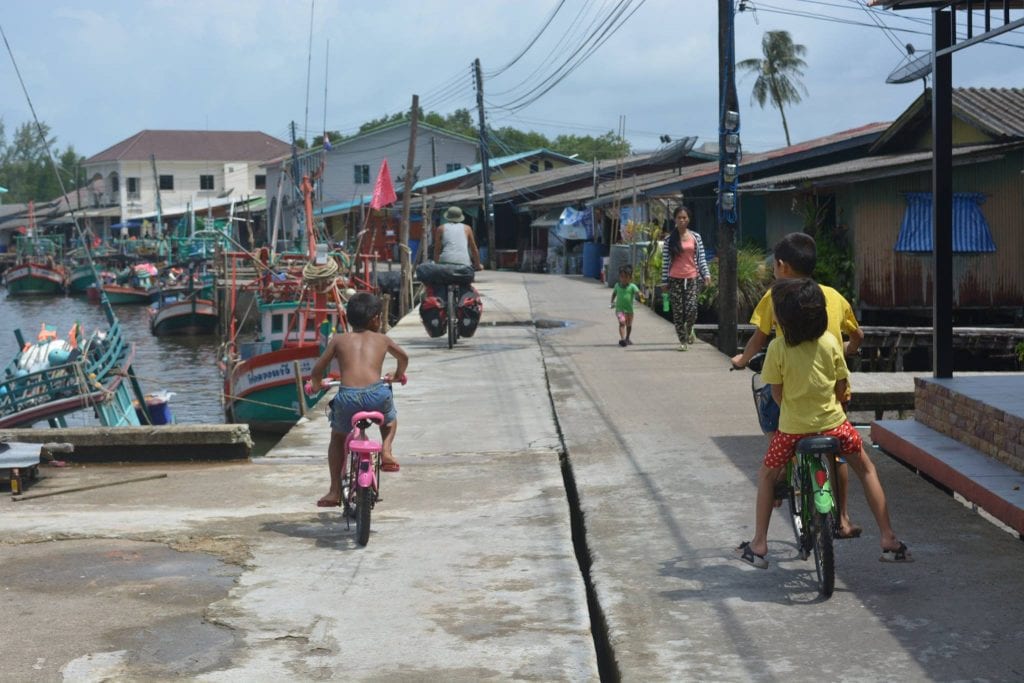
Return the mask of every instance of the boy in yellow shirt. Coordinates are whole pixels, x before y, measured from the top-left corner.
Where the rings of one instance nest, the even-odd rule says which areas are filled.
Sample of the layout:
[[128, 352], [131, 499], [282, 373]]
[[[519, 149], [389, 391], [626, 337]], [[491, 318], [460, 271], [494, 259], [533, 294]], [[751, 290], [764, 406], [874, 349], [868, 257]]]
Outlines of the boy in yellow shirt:
[[[794, 278], [810, 278], [816, 266], [816, 244], [812, 236], [795, 231], [784, 236], [774, 247], [774, 276], [777, 281]], [[856, 355], [864, 337], [849, 302], [835, 288], [819, 285], [825, 297], [827, 314], [827, 329], [841, 345], [846, 356]], [[745, 367], [749, 360], [766, 346], [775, 324], [770, 289], [756, 306], [750, 320], [756, 329], [742, 352], [732, 358], [733, 365], [740, 368]], [[852, 523], [848, 515], [848, 470], [845, 462], [836, 462], [836, 497], [839, 514], [839, 527], [836, 538], [857, 538], [862, 532], [862, 528]], [[849, 383], [842, 399], [844, 405], [850, 400]], [[844, 333], [849, 337], [849, 341], [844, 343], [843, 337]]]
[[840, 344], [833, 335], [825, 333], [827, 328], [826, 298], [818, 285], [810, 278], [780, 280], [772, 288], [773, 309], [782, 332], [769, 346], [762, 373], [781, 409], [778, 430], [774, 433], [758, 475], [758, 489], [755, 510], [755, 533], [751, 540], [740, 544], [735, 551], [740, 560], [757, 568], [767, 569], [767, 533], [771, 515], [775, 484], [787, 463], [793, 456], [796, 443], [805, 436], [822, 434], [838, 438], [841, 451], [861, 479], [868, 503], [879, 527], [883, 561], [909, 562], [913, 559], [907, 547], [895, 534], [890, 523], [884, 492], [872, 463], [864, 451], [860, 435], [847, 419], [839, 401], [846, 391], [848, 371]]

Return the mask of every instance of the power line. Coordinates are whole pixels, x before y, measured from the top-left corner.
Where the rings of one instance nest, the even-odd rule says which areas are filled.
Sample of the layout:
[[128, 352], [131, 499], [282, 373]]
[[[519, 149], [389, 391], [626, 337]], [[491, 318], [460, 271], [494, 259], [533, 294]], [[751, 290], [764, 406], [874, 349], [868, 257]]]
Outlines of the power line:
[[507, 70], [521, 59], [537, 41], [549, 26], [564, 4], [566, 0], [560, 0], [540, 29], [521, 51], [510, 61], [493, 72], [487, 72], [486, 75], [490, 78], [498, 76]]
[[627, 13], [633, 0], [621, 0], [600, 25], [600, 33], [596, 30], [591, 33], [579, 48], [568, 57], [547, 77], [531, 90], [497, 107], [514, 112], [520, 111], [536, 101], [560, 83], [586, 61], [632, 17], [643, 5], [646, 0], [641, 0]]

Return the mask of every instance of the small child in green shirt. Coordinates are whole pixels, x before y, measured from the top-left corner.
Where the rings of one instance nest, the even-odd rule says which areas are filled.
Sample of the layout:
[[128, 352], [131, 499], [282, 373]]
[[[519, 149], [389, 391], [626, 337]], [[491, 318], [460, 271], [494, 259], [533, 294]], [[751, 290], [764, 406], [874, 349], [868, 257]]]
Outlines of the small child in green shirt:
[[633, 302], [635, 298], [640, 298], [640, 288], [632, 282], [632, 266], [624, 265], [619, 268], [618, 281], [614, 285], [610, 304], [615, 310], [619, 328], [619, 346], [624, 347], [633, 343], [630, 339], [634, 314]]

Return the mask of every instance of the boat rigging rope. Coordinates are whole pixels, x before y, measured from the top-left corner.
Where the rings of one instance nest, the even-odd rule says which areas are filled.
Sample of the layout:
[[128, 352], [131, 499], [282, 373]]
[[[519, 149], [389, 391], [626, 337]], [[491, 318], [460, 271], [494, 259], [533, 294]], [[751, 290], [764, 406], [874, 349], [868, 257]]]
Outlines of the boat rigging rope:
[[319, 265], [308, 261], [303, 268], [302, 273], [304, 284], [319, 291], [323, 291], [333, 282], [340, 270], [339, 266], [336, 260], [329, 257], [325, 264]]

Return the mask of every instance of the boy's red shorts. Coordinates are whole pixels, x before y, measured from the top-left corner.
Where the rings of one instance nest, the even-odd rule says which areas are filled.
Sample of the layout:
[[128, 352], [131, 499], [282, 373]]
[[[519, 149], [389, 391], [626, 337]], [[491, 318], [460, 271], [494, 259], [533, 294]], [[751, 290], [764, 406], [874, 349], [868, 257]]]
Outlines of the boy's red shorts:
[[[816, 434], [790, 434], [777, 431], [773, 435], [764, 459], [764, 464], [768, 467], [772, 468], [785, 466], [795, 453], [795, 446], [800, 439]], [[835, 436], [839, 441], [841, 455], [848, 455], [859, 453], [862, 447], [862, 438], [848, 420], [835, 428], [821, 433], [825, 436]]]

